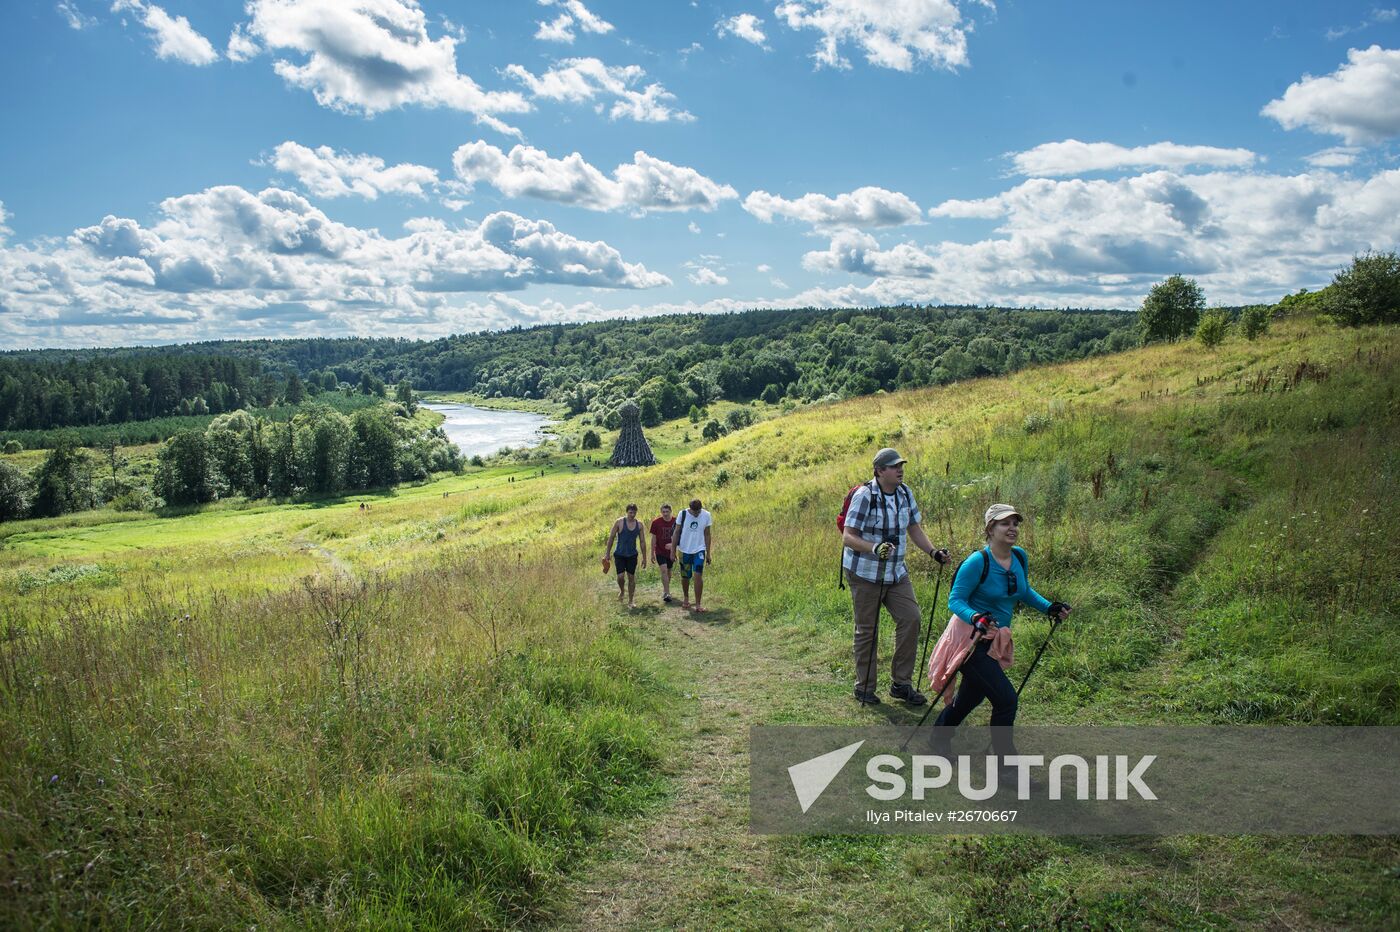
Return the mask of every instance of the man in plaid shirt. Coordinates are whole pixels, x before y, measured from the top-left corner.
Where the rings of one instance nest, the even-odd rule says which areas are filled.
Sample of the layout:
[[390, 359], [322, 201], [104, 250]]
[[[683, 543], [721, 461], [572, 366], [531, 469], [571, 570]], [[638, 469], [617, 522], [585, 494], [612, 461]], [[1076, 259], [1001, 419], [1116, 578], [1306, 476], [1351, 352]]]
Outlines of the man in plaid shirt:
[[852, 492], [845, 520], [843, 535], [843, 571], [852, 597], [854, 621], [855, 698], [865, 704], [878, 704], [875, 670], [879, 613], [883, 604], [896, 622], [895, 647], [892, 663], [890, 696], [917, 707], [928, 700], [912, 684], [921, 615], [905, 563], [907, 539], [942, 564], [950, 562], [947, 550], [934, 548], [920, 523], [922, 517], [911, 491], [903, 482], [905, 460], [894, 449], [880, 449], [873, 460], [874, 478]]

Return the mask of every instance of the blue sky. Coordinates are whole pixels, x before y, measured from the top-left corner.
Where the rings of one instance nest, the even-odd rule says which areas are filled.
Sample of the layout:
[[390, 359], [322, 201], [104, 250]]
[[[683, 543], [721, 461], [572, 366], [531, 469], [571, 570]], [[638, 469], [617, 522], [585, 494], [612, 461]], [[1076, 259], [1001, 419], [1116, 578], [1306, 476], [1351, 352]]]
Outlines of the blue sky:
[[1300, 287], [1318, 287], [1355, 252], [1400, 244], [1400, 15], [1386, 4], [1274, 2], [1142, 4], [854, 0], [440, 2], [404, 0], [249, 0], [245, 2], [21, 0], [0, 12], [0, 347], [151, 344], [215, 338], [366, 334], [424, 338], [477, 329], [695, 310], [928, 303], [1135, 307], [1153, 283], [1177, 271], [1198, 278], [1211, 304], [1271, 301]]

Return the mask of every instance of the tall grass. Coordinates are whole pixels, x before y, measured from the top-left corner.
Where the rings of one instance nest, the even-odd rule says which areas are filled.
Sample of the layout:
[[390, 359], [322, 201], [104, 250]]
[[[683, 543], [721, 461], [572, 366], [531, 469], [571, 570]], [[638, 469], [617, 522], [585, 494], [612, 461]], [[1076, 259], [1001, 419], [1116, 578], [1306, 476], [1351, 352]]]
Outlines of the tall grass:
[[[1395, 328], [1322, 332], [1288, 321], [1266, 340], [1203, 354], [1194, 346], [1158, 347], [948, 388], [865, 398], [805, 411], [730, 435], [685, 458], [577, 498], [557, 518], [559, 534], [596, 535], [615, 502], [702, 499], [715, 515], [715, 556], [705, 598], [726, 601], [760, 624], [786, 626], [794, 642], [808, 644], [840, 678], [849, 676], [849, 598], [834, 585], [839, 549], [834, 519], [846, 489], [869, 475], [869, 458], [880, 446], [895, 446], [911, 461], [906, 473], [933, 539], [964, 555], [980, 545], [981, 514], [992, 501], [1010, 501], [1030, 517], [1021, 537], [1030, 554], [1032, 584], [1046, 596], [1076, 605], [1076, 614], [1043, 662], [1046, 687], [1025, 708], [1027, 720], [1400, 724], [1394, 658], [1400, 650], [1399, 591], [1392, 568], [1400, 558], [1400, 521], [1387, 503], [1396, 472], [1400, 346]], [[915, 552], [910, 565], [926, 611], [934, 589], [934, 564]], [[1049, 628], [1042, 617], [1023, 613], [1014, 624], [1019, 642], [1034, 648]], [[527, 511], [497, 534], [524, 544], [534, 523]], [[1354, 638], [1340, 635], [1340, 617], [1357, 632]]]
[[292, 592], [236, 602], [217, 594], [178, 603], [153, 593], [124, 610], [74, 611], [58, 624], [10, 625], [0, 658], [0, 785], [7, 801], [0, 819], [0, 924], [15, 928], [44, 915], [91, 925], [250, 925], [289, 920], [324, 924], [464, 927], [513, 923], [594, 828], [597, 814], [646, 791], [657, 749], [648, 717], [653, 697], [642, 660], [590, 602], [576, 599], [579, 576], [545, 566], [455, 554], [433, 570], [356, 582], [340, 577], [309, 578]]

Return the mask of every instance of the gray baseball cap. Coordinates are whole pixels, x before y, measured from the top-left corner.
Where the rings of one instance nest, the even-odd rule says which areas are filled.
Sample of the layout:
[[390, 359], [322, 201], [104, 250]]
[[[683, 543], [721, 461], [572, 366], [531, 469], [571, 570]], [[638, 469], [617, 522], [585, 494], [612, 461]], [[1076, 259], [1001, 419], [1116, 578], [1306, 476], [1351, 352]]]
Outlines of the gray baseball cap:
[[891, 448], [883, 448], [873, 457], [873, 465], [877, 468], [882, 468], [900, 465], [907, 462], [897, 451]]

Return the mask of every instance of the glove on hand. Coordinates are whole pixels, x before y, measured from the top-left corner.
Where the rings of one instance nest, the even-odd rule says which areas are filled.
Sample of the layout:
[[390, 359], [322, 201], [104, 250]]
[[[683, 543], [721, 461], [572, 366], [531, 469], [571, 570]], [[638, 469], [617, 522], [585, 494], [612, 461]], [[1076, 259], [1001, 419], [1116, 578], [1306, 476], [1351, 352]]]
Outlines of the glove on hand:
[[1048, 616], [1062, 620], [1064, 615], [1070, 610], [1070, 606], [1064, 603], [1056, 601], [1051, 603], [1047, 611]]
[[894, 544], [888, 541], [878, 544], [873, 552], [876, 557], [881, 560], [887, 560], [893, 555], [895, 548]]
[[973, 616], [972, 623], [979, 633], [985, 634], [994, 623], [992, 617], [986, 613], [978, 613]]

